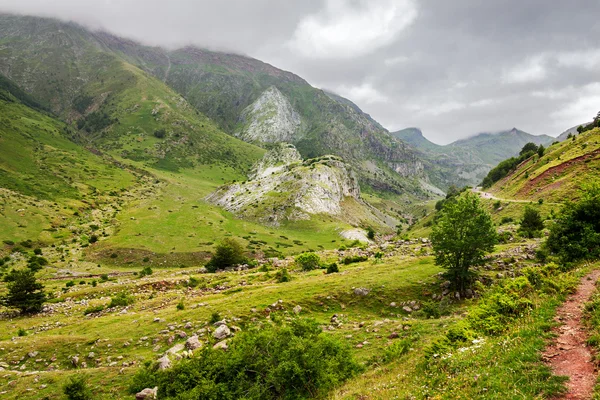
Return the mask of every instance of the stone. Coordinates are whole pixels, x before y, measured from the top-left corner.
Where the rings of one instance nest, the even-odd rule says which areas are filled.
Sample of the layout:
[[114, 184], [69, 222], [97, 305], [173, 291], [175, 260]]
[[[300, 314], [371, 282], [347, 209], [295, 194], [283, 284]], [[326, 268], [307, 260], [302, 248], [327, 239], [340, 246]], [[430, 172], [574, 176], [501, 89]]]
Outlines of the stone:
[[166, 354], [174, 354], [178, 353], [183, 350], [184, 350], [185, 346], [184, 344], [179, 343], [167, 350]]
[[194, 335], [187, 339], [185, 343], [185, 347], [189, 350], [195, 350], [201, 347], [202, 347], [202, 343], [199, 340], [198, 336]]
[[230, 329], [226, 326], [228, 325], [220, 325], [213, 333], [213, 337], [218, 340], [222, 340], [230, 336], [231, 334]]
[[228, 347], [227, 342], [228, 341], [224, 340], [217, 343], [213, 346], [213, 349], [218, 349], [227, 350]]
[[390, 305], [390, 307], [397, 307], [397, 304], [395, 302], [391, 302]]
[[157, 396], [158, 387], [156, 387], [152, 389], [146, 388], [136, 394], [135, 397], [136, 400], [154, 400], [158, 397]]
[[413, 311], [411, 307], [407, 306], [404, 306], [402, 309], [407, 312], [410, 313]]
[[193, 324], [191, 322], [187, 322], [184, 327], [184, 329], [193, 329]]
[[74, 356], [74, 358], [73, 356], [71, 360], [73, 365], [73, 366], [77, 367], [79, 364], [79, 358], [78, 356]]
[[224, 318], [223, 320], [215, 322], [213, 325], [213, 326], [218, 327], [222, 325], [226, 325], [226, 321]]
[[95, 357], [95, 353], [93, 352], [89, 352], [88, 356], [86, 357], [90, 359], [96, 358]]
[[159, 370], [163, 370], [168, 369], [172, 366], [171, 360], [169, 359], [168, 355], [164, 355], [164, 356], [158, 359], [158, 366]]
[[302, 312], [302, 307], [300, 305], [296, 305], [293, 309], [293, 311], [296, 315], [300, 314], [301, 310]]
[[370, 292], [370, 290], [366, 288], [355, 288], [354, 290], [354, 294], [360, 296], [367, 296]]
[[390, 339], [395, 339], [399, 337], [399, 334], [397, 332], [393, 332], [387, 337]]

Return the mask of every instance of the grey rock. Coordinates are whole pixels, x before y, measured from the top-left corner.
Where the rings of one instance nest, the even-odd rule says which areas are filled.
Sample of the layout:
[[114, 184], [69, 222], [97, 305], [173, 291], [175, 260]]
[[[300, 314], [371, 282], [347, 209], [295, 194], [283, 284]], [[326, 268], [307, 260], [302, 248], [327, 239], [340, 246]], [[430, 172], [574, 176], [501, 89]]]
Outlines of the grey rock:
[[188, 350], [195, 350], [201, 347], [202, 347], [202, 343], [199, 340], [198, 336], [194, 335], [187, 339], [185, 346]]
[[367, 296], [370, 292], [370, 290], [366, 288], [355, 288], [354, 290], [354, 294], [360, 296]]
[[152, 389], [146, 388], [136, 394], [135, 397], [136, 400], [154, 400], [158, 397], [157, 396], [158, 387], [156, 387]]
[[172, 366], [171, 360], [169, 359], [168, 355], [164, 355], [164, 356], [158, 359], [157, 361], [159, 370], [163, 370], [168, 369]]
[[213, 333], [213, 337], [217, 339], [218, 340], [222, 340], [230, 336], [231, 334], [230, 329], [226, 326], [228, 325], [220, 325]]

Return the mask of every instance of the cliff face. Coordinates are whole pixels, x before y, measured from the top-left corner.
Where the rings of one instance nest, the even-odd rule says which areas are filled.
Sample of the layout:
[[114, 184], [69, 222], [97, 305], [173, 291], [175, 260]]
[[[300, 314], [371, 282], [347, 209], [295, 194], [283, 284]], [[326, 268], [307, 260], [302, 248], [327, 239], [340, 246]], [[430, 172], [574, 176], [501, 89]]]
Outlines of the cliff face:
[[241, 131], [235, 133], [236, 136], [246, 141], [267, 143], [290, 142], [297, 138], [301, 124], [301, 120], [299, 114], [294, 109], [288, 100], [275, 86], [271, 86], [252, 104], [245, 109], [242, 114], [240, 120], [243, 125]]
[[373, 210], [360, 199], [360, 190], [357, 177], [342, 160], [334, 156], [325, 156], [303, 161], [294, 146], [287, 144], [277, 144], [256, 166], [249, 181], [225, 185], [209, 196], [208, 201], [221, 206], [239, 216], [259, 220], [276, 226], [284, 220], [297, 220], [308, 219], [315, 214], [325, 214], [338, 217], [349, 222], [351, 216], [344, 213], [345, 203], [350, 202], [361, 207], [364, 214], [373, 219]]

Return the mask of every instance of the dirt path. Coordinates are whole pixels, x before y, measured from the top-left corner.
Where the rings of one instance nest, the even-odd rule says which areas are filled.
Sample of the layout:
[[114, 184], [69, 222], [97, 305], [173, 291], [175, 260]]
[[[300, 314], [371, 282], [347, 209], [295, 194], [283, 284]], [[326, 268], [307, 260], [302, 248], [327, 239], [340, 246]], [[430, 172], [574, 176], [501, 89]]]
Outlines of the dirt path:
[[568, 390], [566, 394], [559, 398], [573, 400], [591, 400], [596, 380], [596, 368], [591, 350], [586, 344], [587, 334], [582, 324], [583, 309], [585, 304], [593, 293], [595, 289], [595, 283], [600, 277], [600, 270], [597, 270], [583, 277], [576, 292], [568, 298], [566, 302], [558, 309], [555, 320], [563, 324], [552, 330], [558, 336], [547, 348], [543, 355], [546, 364], [551, 367], [554, 373], [561, 376], [568, 376], [569, 380], [566, 385]]
[[[523, 200], [509, 199], [499, 198], [495, 196], [491, 193], [482, 191], [480, 187], [479, 187], [471, 189], [473, 193], [475, 193], [480, 194], [481, 198], [501, 201], [502, 202], [517, 203], [532, 203], [532, 200]], [[559, 203], [547, 203], [545, 204], [556, 205], [562, 205]]]

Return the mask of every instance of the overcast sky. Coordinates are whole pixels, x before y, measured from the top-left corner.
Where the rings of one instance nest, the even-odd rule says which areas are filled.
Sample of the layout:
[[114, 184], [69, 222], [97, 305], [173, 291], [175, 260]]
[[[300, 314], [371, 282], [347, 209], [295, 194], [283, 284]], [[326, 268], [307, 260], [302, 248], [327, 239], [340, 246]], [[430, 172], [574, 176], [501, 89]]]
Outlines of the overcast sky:
[[600, 107], [600, 0], [551, 1], [545, 0], [189, 0], [0, 0], [0, 10], [69, 19], [147, 43], [172, 47], [190, 44], [249, 55], [300, 75], [314, 86], [334, 91], [350, 99], [391, 131], [413, 126], [420, 127], [429, 139], [438, 143], [445, 143], [480, 132], [498, 131], [515, 127], [534, 134], [557, 135], [571, 126], [591, 120]]

